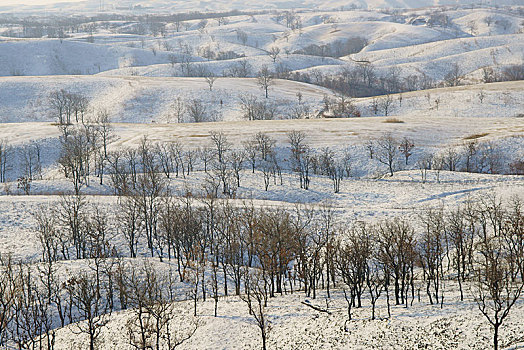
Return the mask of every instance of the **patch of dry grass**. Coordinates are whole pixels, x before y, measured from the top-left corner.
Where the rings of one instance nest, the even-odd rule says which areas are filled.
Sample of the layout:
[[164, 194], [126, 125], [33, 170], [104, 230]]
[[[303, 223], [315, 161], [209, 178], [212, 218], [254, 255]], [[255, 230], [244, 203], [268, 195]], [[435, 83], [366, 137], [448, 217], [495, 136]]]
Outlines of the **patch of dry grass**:
[[475, 134], [467, 136], [462, 139], [466, 140], [473, 140], [481, 138], [486, 136], [490, 134], [488, 133], [478, 133], [480, 134]]
[[397, 118], [388, 118], [381, 122], [386, 123], [404, 123], [404, 121]]

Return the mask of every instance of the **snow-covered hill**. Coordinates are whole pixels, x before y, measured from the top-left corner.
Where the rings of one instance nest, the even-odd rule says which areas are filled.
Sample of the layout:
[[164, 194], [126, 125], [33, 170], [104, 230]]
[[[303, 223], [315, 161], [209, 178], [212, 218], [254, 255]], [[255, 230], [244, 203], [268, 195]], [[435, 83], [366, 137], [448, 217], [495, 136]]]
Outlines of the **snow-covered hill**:
[[[84, 76], [59, 76], [57, 77], [0, 77], [0, 122], [15, 122], [56, 121], [50, 102], [50, 93], [61, 90], [86, 96], [90, 101], [88, 114], [101, 110], [106, 110], [114, 122], [148, 123], [153, 122], [176, 122], [174, 104], [178, 99], [185, 103], [195, 99], [200, 101], [206, 106], [210, 120], [223, 121], [242, 121], [241, 96], [253, 96], [264, 102], [263, 91], [254, 79], [224, 78], [216, 79], [211, 92], [205, 78], [168, 78]], [[524, 98], [523, 82], [510, 82], [451, 88], [447, 88], [392, 95], [392, 101], [388, 111], [389, 116], [416, 116], [420, 118], [449, 117], [514, 117], [522, 113]], [[310, 117], [314, 117], [322, 108], [322, 102], [325, 95], [333, 96], [332, 91], [312, 85], [283, 80], [277, 80], [269, 90], [269, 102], [277, 107], [276, 119], [287, 119], [291, 108], [299, 104], [297, 93], [302, 94], [302, 101], [310, 108]], [[383, 109], [373, 110], [373, 101], [382, 101], [386, 97], [354, 99], [354, 103], [364, 118], [384, 115]]]
[[156, 55], [150, 50], [138, 49], [121, 46], [90, 44], [85, 42], [63, 41], [57, 39], [41, 40], [10, 40], [0, 41], [0, 76], [23, 75], [31, 76], [40, 75], [66, 75], [70, 74], [85, 75], [95, 74], [107, 70], [131, 66], [140, 66], [168, 62], [167, 52], [161, 52]]
[[[296, 14], [302, 23], [300, 29], [292, 30], [286, 26], [286, 21], [273, 15], [232, 16], [222, 25], [213, 20], [205, 21], [203, 29], [199, 20], [187, 21], [186, 30], [176, 28], [174, 23], [166, 22], [164, 35], [155, 37], [145, 32], [131, 34], [133, 26], [141, 26], [140, 21], [108, 22], [108, 28], [100, 28], [91, 35], [85, 32], [69, 33], [67, 39], [30, 39], [0, 38], [0, 76], [27, 75], [65, 75], [72, 74], [137, 75], [163, 77], [180, 76], [202, 76], [208, 74], [227, 77], [239, 65], [245, 66], [245, 76], [254, 77], [264, 65], [277, 72], [297, 72], [336, 74], [341, 69], [354, 67], [368, 61], [381, 76], [386, 76], [394, 67], [401, 78], [420, 74], [440, 82], [455, 64], [459, 64], [465, 82], [479, 82], [482, 68], [491, 68], [498, 71], [510, 66], [522, 64], [523, 55], [522, 24], [524, 20], [520, 15], [501, 10], [475, 9], [471, 10], [447, 10], [436, 14], [448, 17], [447, 26], [414, 25], [413, 20], [429, 21], [434, 12], [406, 10], [394, 16], [374, 11], [308, 12]], [[273, 59], [267, 54], [274, 49], [281, 51]], [[4, 32], [21, 30], [16, 26]], [[346, 45], [356, 45], [352, 49]]]
[[[173, 104], [179, 99], [185, 103], [195, 99], [201, 101], [207, 110], [208, 120], [241, 120], [240, 96], [254, 96], [260, 100], [264, 100], [264, 93], [254, 79], [222, 78], [216, 79], [211, 92], [205, 78], [167, 78], [80, 76], [58, 76], [56, 77], [8, 77], [0, 79], [0, 122], [43, 121], [56, 121], [50, 106], [49, 93], [63, 89], [68, 92], [86, 96], [90, 102], [89, 114], [101, 109], [108, 111], [113, 122], [147, 123], [154, 122], [176, 122]], [[294, 105], [298, 104], [297, 95], [299, 91], [313, 112], [320, 109], [325, 94], [332, 94], [329, 90], [307, 84], [281, 80], [269, 88], [269, 101], [282, 109], [275, 119], [287, 119], [286, 112]]]

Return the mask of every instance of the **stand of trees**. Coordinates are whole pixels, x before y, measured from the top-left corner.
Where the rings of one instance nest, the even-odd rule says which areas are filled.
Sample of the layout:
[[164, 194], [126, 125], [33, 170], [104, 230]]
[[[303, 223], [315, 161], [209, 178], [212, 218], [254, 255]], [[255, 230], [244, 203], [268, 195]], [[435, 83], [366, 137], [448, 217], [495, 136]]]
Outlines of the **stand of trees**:
[[[74, 193], [78, 194], [96, 178], [100, 185], [109, 184], [118, 195], [139, 189], [141, 179], [146, 173], [149, 178], [148, 184], [157, 184], [161, 190], [168, 185], [171, 177], [186, 177], [195, 171], [203, 171], [207, 177], [203, 181], [208, 189], [215, 188], [215, 195], [234, 197], [248, 168], [253, 174], [258, 169], [265, 191], [269, 190], [271, 186], [282, 185], [284, 173], [296, 175], [298, 187], [308, 190], [313, 178], [324, 176], [332, 181], [334, 193], [340, 192], [342, 182], [353, 175], [355, 152], [367, 152], [370, 159], [382, 164], [391, 176], [399, 169], [407, 168], [420, 170], [422, 182], [426, 182], [428, 173], [434, 173], [439, 183], [442, 170], [497, 174], [522, 174], [522, 160], [517, 159], [507, 164], [501, 149], [493, 142], [465, 141], [463, 146], [449, 147], [435, 153], [421, 154], [413, 140], [406, 137], [399, 139], [392, 133], [386, 133], [375, 139], [369, 140], [363, 149], [355, 148], [337, 149], [326, 147], [319, 149], [312, 148], [305, 133], [300, 131], [289, 131], [285, 143], [277, 144], [275, 139], [261, 131], [237, 145], [231, 145], [223, 133], [215, 133], [210, 137], [208, 145], [198, 148], [187, 148], [179, 142], [153, 143], [144, 138], [139, 148], [114, 150], [109, 147], [114, 137], [108, 114], [102, 110], [94, 117], [86, 118], [83, 123], [58, 125], [61, 132], [59, 157], [57, 162], [65, 177], [71, 181]], [[17, 174], [19, 193], [31, 194], [32, 181], [42, 179], [41, 142], [31, 142], [14, 150], [5, 140], [0, 143], [0, 183], [8, 183], [12, 174]], [[253, 97], [246, 96], [242, 110], [252, 119], [264, 118], [272, 110], [266, 104]], [[5, 184], [4, 191], [11, 193], [10, 184]], [[21, 167], [13, 168], [18, 161]]]
[[[342, 288], [348, 304], [348, 320], [353, 308], [361, 308], [367, 299], [371, 303], [370, 318], [375, 319], [378, 299], [385, 298], [389, 317], [391, 304], [409, 307], [425, 293], [428, 303], [443, 306], [445, 298], [443, 284], [450, 279], [458, 283], [463, 301], [465, 294], [471, 297], [492, 327], [494, 348], [498, 349], [500, 328], [521, 296], [524, 285], [524, 214], [521, 200], [516, 197], [505, 203], [493, 195], [470, 199], [456, 209], [426, 208], [416, 218], [404, 216], [381, 221], [375, 224], [360, 222], [348, 226], [337, 220], [336, 210], [328, 201], [318, 207], [298, 206], [293, 210], [281, 208], [258, 208], [249, 203], [234, 206], [226, 201], [219, 201], [209, 193], [198, 196], [189, 192], [183, 197], [172, 197], [164, 190], [158, 197], [149, 192], [145, 196], [139, 180], [136, 191], [121, 194], [118, 201], [121, 213], [114, 218], [106, 207], [88, 201], [82, 195], [64, 196], [52, 209], [43, 207], [35, 213], [36, 227], [42, 250], [41, 263], [35, 266], [16, 263], [8, 257], [3, 257], [0, 272], [0, 338], [2, 345], [13, 344], [23, 347], [33, 344], [42, 349], [53, 348], [55, 328], [77, 321], [74, 331], [89, 339], [90, 348], [94, 348], [113, 311], [132, 308], [127, 327], [130, 344], [138, 348], [172, 349], [173, 345], [190, 338], [198, 326], [198, 301], [211, 297], [215, 302], [215, 316], [220, 312], [218, 295], [239, 295], [246, 302], [265, 344], [270, 334], [271, 324], [267, 308], [268, 300], [278, 294], [301, 292], [315, 300], [319, 289], [326, 290], [330, 297], [334, 288]], [[194, 303], [194, 317], [183, 330], [174, 331], [174, 302], [181, 293], [178, 281], [185, 282], [187, 295]], [[122, 260], [123, 255], [132, 258], [150, 253], [169, 262], [169, 271], [160, 274], [149, 262], [140, 267]], [[58, 271], [57, 261], [86, 258], [89, 270], [72, 276], [63, 276]], [[113, 246], [116, 237], [126, 242], [123, 246]]]

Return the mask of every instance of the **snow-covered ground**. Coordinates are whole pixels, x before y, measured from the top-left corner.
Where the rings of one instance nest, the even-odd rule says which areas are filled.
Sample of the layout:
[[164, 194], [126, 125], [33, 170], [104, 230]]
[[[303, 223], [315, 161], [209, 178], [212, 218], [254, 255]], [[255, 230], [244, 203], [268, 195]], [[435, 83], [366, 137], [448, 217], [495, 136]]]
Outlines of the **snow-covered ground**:
[[[18, 77], [0, 78], [0, 95], [3, 102], [0, 106], [0, 122], [11, 122], [57, 121], [51, 112], [49, 94], [54, 91], [64, 90], [88, 97], [90, 101], [88, 114], [92, 114], [99, 110], [109, 111], [112, 122], [149, 123], [153, 122], [172, 123], [177, 121], [173, 105], [179, 99], [185, 103], [196, 98], [207, 107], [206, 120], [242, 120], [242, 113], [240, 107], [240, 96], [254, 96], [264, 101], [264, 93], [254, 79], [218, 78], [214, 84], [211, 92], [205, 78], [162, 78], [81, 76], [54, 76], [52, 77]], [[303, 96], [306, 104], [310, 105], [312, 112], [319, 111], [325, 94], [332, 95], [331, 91], [317, 86], [282, 80], [276, 81], [269, 91], [270, 101], [281, 109], [276, 119], [286, 119], [291, 107], [298, 104], [296, 93], [300, 92]]]
[[[290, 110], [299, 105], [297, 94], [302, 94], [303, 103], [309, 107], [310, 118], [314, 117], [322, 110], [324, 95], [335, 98], [335, 94], [331, 91], [314, 85], [277, 79], [269, 89], [269, 98], [264, 100], [264, 93], [255, 79], [219, 78], [215, 81], [211, 92], [205, 78], [166, 78], [81, 76], [55, 76], [51, 77], [10, 77], [0, 78], [0, 122], [57, 122], [56, 117], [50, 105], [50, 93], [63, 89], [69, 92], [84, 95], [90, 99], [88, 115], [104, 110], [109, 111], [112, 122], [139, 123], [177, 123], [174, 105], [179, 98], [185, 103], [194, 99], [202, 101], [207, 108], [207, 120], [224, 121], [242, 121], [241, 96], [253, 96], [262, 101], [270, 102], [277, 107], [276, 119], [289, 119]], [[433, 119], [447, 127], [441, 118], [487, 117], [492, 118], [510, 118], [508, 122], [520, 120], [512, 118], [522, 113], [524, 102], [523, 82], [505, 83], [483, 84], [472, 86], [429, 90], [392, 95], [393, 101], [388, 111], [388, 116], [400, 116], [421, 121]], [[375, 114], [372, 107], [374, 98], [353, 99], [355, 105], [364, 117], [384, 116], [384, 112], [380, 107]], [[349, 121], [375, 125], [376, 120]], [[379, 97], [374, 100], [381, 101], [385, 97]], [[189, 125], [180, 127], [197, 127]], [[184, 116], [185, 122], [190, 120]]]
[[[429, 305], [424, 294], [420, 303], [416, 299], [412, 307], [392, 306], [392, 318], [387, 319], [387, 308], [383, 299], [377, 305], [377, 320], [370, 320], [371, 308], [368, 300], [364, 300], [364, 307], [353, 310], [353, 321], [347, 322], [346, 304], [342, 290], [334, 290], [329, 300], [323, 292], [316, 300], [305, 297], [303, 293], [297, 292], [271, 298], [267, 310], [271, 328], [269, 335], [268, 348], [285, 349], [416, 349], [421, 347], [431, 349], [488, 349], [491, 344], [490, 330], [486, 323], [479, 317], [476, 304], [469, 298], [464, 302], [460, 302], [456, 284], [450, 283], [445, 287], [445, 303], [442, 309], [437, 305]], [[200, 325], [193, 337], [181, 345], [179, 349], [254, 349], [261, 348], [259, 332], [248, 312], [246, 305], [239, 297], [227, 297], [220, 300], [218, 306], [218, 317], [213, 317], [213, 301], [199, 303], [199, 319]], [[102, 331], [101, 338], [112, 346], [124, 349], [133, 349], [127, 344], [125, 323], [129, 316], [129, 312], [115, 314], [107, 328]], [[515, 307], [514, 313], [507, 319], [507, 323], [501, 335], [501, 344], [509, 344], [520, 338], [522, 327], [520, 318], [524, 310], [524, 303], [520, 302]], [[86, 339], [72, 334], [73, 326], [58, 332], [57, 341], [62, 344], [67, 343], [64, 347], [58, 346], [57, 350], [81, 345]], [[181, 302], [176, 305], [178, 316], [174, 322], [182, 325], [192, 319], [187, 314], [191, 306], [189, 302]], [[301, 303], [305, 302], [324, 309], [327, 301], [330, 314], [317, 311]], [[522, 342], [517, 342], [507, 348], [518, 349]]]

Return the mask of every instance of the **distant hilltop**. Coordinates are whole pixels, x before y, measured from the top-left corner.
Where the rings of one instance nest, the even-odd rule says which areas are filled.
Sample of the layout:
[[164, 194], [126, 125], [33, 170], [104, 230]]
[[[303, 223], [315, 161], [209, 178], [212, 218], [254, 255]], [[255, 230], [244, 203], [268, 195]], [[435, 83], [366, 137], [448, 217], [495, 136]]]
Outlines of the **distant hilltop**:
[[435, 6], [466, 6], [470, 5], [485, 6], [524, 6], [524, 0], [327, 0], [323, 1], [313, 0], [269, 0], [261, 2], [247, 2], [240, 0], [219, 0], [215, 1], [183, 0], [166, 1], [162, 0], [146, 0], [142, 1], [130, 0], [113, 1], [108, 0], [22, 0], [22, 1], [6, 0], [0, 6], [0, 13], [14, 14], [19, 13], [29, 13], [33, 14], [42, 12], [77, 13], [108, 12], [132, 12], [136, 11], [161, 12], [221, 11], [238, 10], [302, 9], [338, 10], [343, 9], [403, 8], [419, 8]]

